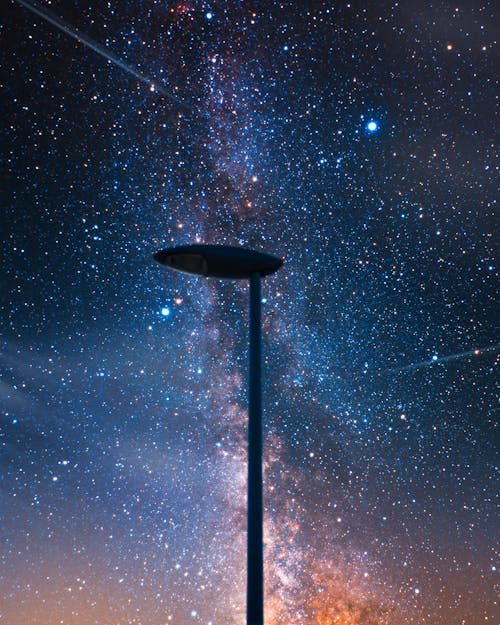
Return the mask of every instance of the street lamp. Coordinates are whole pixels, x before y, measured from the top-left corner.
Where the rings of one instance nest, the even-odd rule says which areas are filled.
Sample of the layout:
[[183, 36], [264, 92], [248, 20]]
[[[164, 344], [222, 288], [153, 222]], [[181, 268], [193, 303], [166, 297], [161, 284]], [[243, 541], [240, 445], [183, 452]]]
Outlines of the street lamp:
[[250, 283], [248, 416], [248, 497], [247, 520], [247, 625], [264, 625], [263, 527], [262, 478], [262, 418], [261, 395], [261, 277], [271, 274], [280, 268], [283, 263], [281, 259], [258, 251], [237, 247], [221, 245], [186, 245], [155, 252], [154, 259], [172, 269], [185, 273], [225, 279], [249, 279]]

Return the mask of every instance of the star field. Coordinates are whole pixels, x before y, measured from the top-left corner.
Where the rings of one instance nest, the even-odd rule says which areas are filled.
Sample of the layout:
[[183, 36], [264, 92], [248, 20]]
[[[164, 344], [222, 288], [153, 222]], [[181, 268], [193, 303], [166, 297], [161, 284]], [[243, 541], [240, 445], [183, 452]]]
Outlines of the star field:
[[245, 245], [285, 258], [284, 267], [263, 281], [266, 625], [492, 625], [499, 622], [496, 418], [496, 366], [500, 349], [496, 302], [498, 279], [495, 228], [497, 13], [493, 2], [204, 2], [12, 2], [2, 7], [1, 36], [4, 273], [2, 299], [0, 623], [8, 625], [243, 625], [245, 616], [247, 317], [248, 287], [244, 282], [211, 281], [167, 271], [152, 260], [156, 249], [190, 243]]

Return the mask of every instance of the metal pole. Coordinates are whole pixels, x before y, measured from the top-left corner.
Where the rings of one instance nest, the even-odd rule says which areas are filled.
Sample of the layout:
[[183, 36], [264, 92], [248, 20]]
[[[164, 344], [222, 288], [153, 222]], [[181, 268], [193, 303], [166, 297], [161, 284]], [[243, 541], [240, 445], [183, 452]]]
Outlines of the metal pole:
[[247, 536], [247, 625], [264, 625], [264, 584], [263, 561], [263, 522], [262, 469], [262, 417], [261, 394], [261, 286], [259, 273], [253, 273], [250, 277], [250, 317], [249, 340], [249, 378], [248, 401], [248, 487]]

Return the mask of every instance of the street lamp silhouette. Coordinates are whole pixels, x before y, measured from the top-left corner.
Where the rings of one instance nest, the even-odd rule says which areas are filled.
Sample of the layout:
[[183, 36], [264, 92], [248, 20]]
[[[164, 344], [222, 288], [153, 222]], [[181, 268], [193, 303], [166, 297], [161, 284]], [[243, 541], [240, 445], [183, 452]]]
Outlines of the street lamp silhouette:
[[190, 274], [226, 279], [249, 279], [250, 283], [248, 417], [248, 497], [247, 520], [247, 625], [264, 625], [263, 525], [262, 468], [262, 451], [261, 358], [261, 278], [278, 270], [284, 264], [281, 259], [258, 251], [237, 247], [221, 245], [185, 245], [156, 252], [153, 257], [160, 263], [174, 270]]

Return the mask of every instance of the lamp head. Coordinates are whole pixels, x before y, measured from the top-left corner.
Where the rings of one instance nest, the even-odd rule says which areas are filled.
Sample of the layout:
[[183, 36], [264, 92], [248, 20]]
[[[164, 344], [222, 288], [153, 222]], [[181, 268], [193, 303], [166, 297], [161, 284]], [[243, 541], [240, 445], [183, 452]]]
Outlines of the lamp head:
[[252, 274], [257, 273], [261, 276], [269, 275], [281, 267], [283, 263], [281, 259], [262, 252], [239, 247], [220, 245], [186, 245], [158, 251], [154, 255], [155, 260], [172, 269], [185, 273], [204, 276], [231, 279], [248, 279]]

